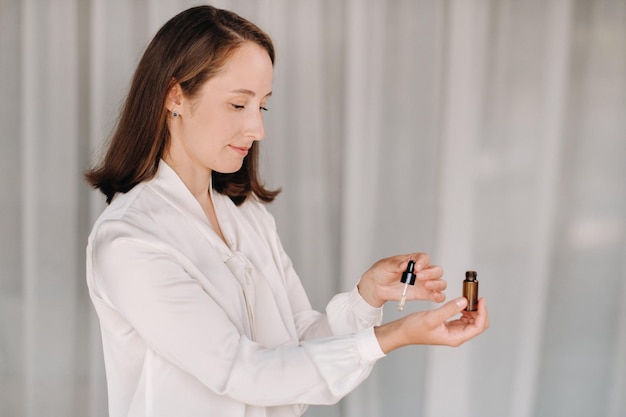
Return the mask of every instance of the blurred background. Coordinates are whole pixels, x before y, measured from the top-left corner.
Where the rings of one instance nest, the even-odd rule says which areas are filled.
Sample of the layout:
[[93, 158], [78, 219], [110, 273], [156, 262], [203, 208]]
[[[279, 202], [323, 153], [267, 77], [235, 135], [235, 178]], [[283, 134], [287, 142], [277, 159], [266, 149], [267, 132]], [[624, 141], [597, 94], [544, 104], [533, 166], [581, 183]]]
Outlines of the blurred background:
[[[276, 217], [280, 233], [315, 307], [321, 309], [335, 292], [350, 289], [373, 261], [392, 254], [425, 251], [445, 270], [449, 299], [460, 295], [465, 270], [477, 269], [481, 295], [487, 298], [492, 327], [481, 337], [459, 348], [412, 346], [381, 359], [368, 381], [336, 406], [311, 406], [306, 416], [351, 417], [390, 416], [459, 417], [626, 417], [626, 0], [219, 0], [211, 3], [237, 12], [257, 23], [273, 37], [277, 50], [274, 91], [266, 118], [267, 139], [262, 143], [262, 162], [267, 185], [283, 187], [282, 195], [269, 208]], [[84, 267], [86, 236], [105, 202], [82, 181], [81, 172], [95, 158], [111, 132], [139, 56], [158, 28], [177, 12], [202, 2], [177, 0], [0, 0], [0, 417], [71, 416], [106, 417], [106, 392], [98, 323], [86, 291]], [[428, 303], [411, 303], [403, 313], [434, 307]], [[385, 308], [385, 321], [399, 317], [394, 304]]]

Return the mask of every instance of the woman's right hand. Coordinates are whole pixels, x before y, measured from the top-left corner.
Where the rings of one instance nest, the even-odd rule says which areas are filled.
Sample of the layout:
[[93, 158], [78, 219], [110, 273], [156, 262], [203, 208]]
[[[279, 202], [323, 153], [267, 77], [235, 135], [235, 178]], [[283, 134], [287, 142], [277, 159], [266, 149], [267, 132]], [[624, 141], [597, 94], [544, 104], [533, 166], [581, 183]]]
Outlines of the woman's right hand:
[[[485, 300], [481, 298], [478, 303], [478, 310], [473, 312], [464, 311], [468, 301], [464, 298], [460, 297], [449, 302], [436, 309], [413, 313], [394, 321], [375, 327], [375, 333], [384, 354], [403, 346], [420, 344], [425, 345], [443, 345], [456, 347], [484, 332], [489, 326], [489, 319]], [[460, 313], [461, 317], [451, 319]]]

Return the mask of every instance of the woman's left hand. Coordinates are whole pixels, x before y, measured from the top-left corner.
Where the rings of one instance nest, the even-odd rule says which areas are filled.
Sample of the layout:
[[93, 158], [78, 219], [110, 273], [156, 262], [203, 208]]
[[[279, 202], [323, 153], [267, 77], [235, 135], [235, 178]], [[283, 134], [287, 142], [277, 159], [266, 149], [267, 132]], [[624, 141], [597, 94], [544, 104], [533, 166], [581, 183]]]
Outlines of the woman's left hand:
[[416, 278], [414, 285], [409, 285], [407, 289], [406, 300], [427, 300], [439, 303], [445, 300], [443, 292], [447, 286], [446, 281], [442, 279], [443, 271], [441, 267], [430, 264], [430, 257], [424, 253], [414, 253], [407, 255], [399, 255], [379, 260], [368, 270], [362, 276], [357, 286], [360, 294], [369, 304], [375, 307], [381, 307], [386, 301], [395, 300], [400, 300], [405, 284], [401, 282], [402, 273], [406, 270], [410, 260], [415, 261], [414, 271]]

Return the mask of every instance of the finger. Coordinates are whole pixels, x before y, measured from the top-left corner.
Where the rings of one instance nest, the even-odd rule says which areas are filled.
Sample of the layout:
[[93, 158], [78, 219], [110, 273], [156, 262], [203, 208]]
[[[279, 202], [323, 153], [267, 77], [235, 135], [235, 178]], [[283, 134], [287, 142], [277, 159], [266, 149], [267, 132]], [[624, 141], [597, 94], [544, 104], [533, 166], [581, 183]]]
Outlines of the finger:
[[470, 322], [474, 324], [482, 331], [483, 331], [489, 327], [489, 319], [486, 305], [486, 301], [481, 297], [478, 302], [478, 306], [477, 310], [473, 311], [462, 311], [462, 319], [467, 322]]
[[425, 268], [416, 273], [416, 278], [419, 280], [438, 280], [442, 278], [443, 274], [443, 269], [439, 266], [432, 265]]
[[430, 298], [433, 302], [440, 303], [446, 300], [446, 296], [444, 293], [440, 292], [433, 292], [432, 294], [431, 292]]
[[388, 266], [387, 270], [393, 273], [401, 273], [407, 270], [409, 261], [412, 260], [411, 255], [405, 255], [398, 255], [394, 256], [384, 259]]
[[442, 279], [436, 279], [434, 280], [428, 280], [424, 283], [424, 287], [427, 289], [438, 292], [444, 291], [447, 287], [447, 281], [446, 281]]
[[478, 300], [478, 314], [474, 316], [474, 324], [483, 330], [486, 330], [490, 326], [486, 301], [483, 297]]
[[462, 311], [467, 305], [467, 300], [463, 297], [459, 297], [448, 302], [435, 310], [431, 310], [432, 315], [432, 319], [436, 322], [435, 325], [446, 322], [447, 321]]
[[430, 266], [430, 258], [428, 254], [424, 253], [415, 253], [411, 255], [410, 254], [410, 259], [414, 260], [415, 262], [415, 271], [420, 271]]

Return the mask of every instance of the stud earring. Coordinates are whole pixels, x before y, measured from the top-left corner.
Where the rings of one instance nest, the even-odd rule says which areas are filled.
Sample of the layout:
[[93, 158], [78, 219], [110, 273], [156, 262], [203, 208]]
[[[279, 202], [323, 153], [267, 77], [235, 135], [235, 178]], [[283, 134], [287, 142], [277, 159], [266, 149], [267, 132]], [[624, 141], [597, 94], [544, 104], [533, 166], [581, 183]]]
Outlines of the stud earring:
[[178, 117], [179, 115], [179, 113], [175, 111], [173, 111], [172, 114], [173, 117]]

